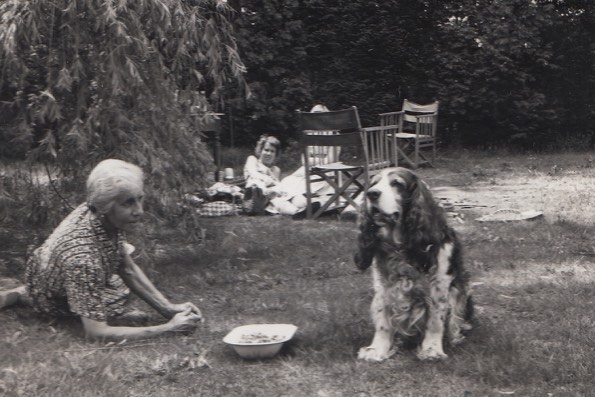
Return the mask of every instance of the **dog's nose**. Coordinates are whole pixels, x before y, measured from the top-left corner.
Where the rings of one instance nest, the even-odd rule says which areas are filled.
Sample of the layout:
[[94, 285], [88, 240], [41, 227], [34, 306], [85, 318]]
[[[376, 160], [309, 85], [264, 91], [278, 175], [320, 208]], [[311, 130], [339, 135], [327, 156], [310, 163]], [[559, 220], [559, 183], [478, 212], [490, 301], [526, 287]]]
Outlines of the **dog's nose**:
[[369, 200], [374, 201], [378, 199], [381, 194], [380, 190], [372, 189], [370, 190], [368, 190], [368, 192], [366, 194]]

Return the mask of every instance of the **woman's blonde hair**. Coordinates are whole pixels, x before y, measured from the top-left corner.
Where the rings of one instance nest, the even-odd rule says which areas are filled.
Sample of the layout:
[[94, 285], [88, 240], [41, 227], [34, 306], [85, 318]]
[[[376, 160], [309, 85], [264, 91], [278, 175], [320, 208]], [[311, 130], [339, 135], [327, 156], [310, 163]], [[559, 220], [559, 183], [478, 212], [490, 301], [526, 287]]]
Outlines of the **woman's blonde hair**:
[[106, 159], [97, 164], [88, 176], [86, 185], [87, 195], [87, 204], [92, 211], [101, 214], [105, 214], [110, 211], [118, 196], [124, 193], [142, 194], [143, 188], [143, 172], [138, 166], [118, 159]]
[[279, 154], [281, 145], [279, 140], [276, 137], [268, 135], [261, 135], [261, 136], [258, 141], [255, 148], [255, 153], [257, 157], [260, 157], [262, 151], [267, 142], [268, 143], [276, 149], [276, 154], [278, 155]]

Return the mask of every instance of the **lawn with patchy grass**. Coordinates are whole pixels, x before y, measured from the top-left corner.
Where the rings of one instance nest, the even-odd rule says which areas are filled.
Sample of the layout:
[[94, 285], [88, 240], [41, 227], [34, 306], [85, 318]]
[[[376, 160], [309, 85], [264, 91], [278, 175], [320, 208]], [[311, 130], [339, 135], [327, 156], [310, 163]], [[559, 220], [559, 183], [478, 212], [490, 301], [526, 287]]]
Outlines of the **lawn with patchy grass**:
[[[297, 220], [280, 217], [227, 217], [204, 219], [205, 239], [195, 243], [172, 228], [153, 232], [138, 261], [142, 264], [145, 253], [154, 261], [144, 269], [171, 301], [192, 301], [200, 307], [207, 321], [197, 332], [142, 341], [106, 344], [84, 341], [79, 322], [38, 320], [27, 307], [0, 311], [0, 393], [17, 396], [312, 396], [317, 397], [362, 396], [593, 396], [595, 365], [595, 249], [593, 241], [595, 214], [595, 186], [591, 154], [537, 155], [523, 156], [464, 153], [439, 160], [434, 168], [418, 170], [431, 187], [454, 203], [456, 215], [450, 220], [464, 243], [466, 264], [472, 276], [479, 326], [456, 348], [446, 347], [449, 358], [440, 362], [419, 362], [412, 347], [404, 345], [397, 355], [378, 365], [357, 360], [357, 349], [370, 343], [374, 329], [368, 312], [372, 296], [370, 273], [357, 271], [352, 260], [357, 232], [356, 224], [331, 217], [317, 221]], [[243, 361], [221, 340], [234, 326], [262, 322], [293, 323], [299, 327], [295, 337], [273, 360]], [[22, 258], [31, 242], [43, 237], [11, 231], [8, 225], [1, 225], [0, 238], [5, 248], [0, 263], [0, 277], [22, 277]], [[499, 223], [474, 221], [481, 215], [505, 208], [543, 211], [543, 217], [530, 221]]]

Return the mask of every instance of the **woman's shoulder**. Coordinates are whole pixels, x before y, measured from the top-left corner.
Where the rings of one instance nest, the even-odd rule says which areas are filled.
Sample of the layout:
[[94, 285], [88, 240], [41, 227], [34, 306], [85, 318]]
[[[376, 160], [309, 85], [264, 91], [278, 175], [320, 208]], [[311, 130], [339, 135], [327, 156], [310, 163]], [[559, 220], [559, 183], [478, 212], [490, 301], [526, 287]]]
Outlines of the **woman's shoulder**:
[[44, 243], [50, 250], [57, 249], [64, 251], [68, 251], [73, 250], [85, 252], [95, 252], [97, 249], [97, 241], [106, 234], [102, 227], [101, 222], [97, 216], [91, 212], [87, 204], [81, 204], [68, 215], [63, 220], [54, 230]]
[[102, 244], [94, 234], [91, 228], [85, 227], [84, 223], [81, 224], [75, 223], [62, 223], [44, 242], [39, 248], [34, 251], [30, 259], [31, 266], [35, 263], [43, 268], [59, 268], [65, 271], [76, 268], [82, 265], [86, 267], [92, 267], [101, 262], [102, 256], [100, 252], [108, 244]]
[[253, 155], [249, 155], [246, 159], [246, 164], [250, 164], [259, 162], [257, 157]]
[[81, 228], [81, 227], [90, 226], [88, 219], [93, 216], [87, 204], [81, 204], [70, 212], [60, 223], [54, 230], [52, 234], [58, 234], [58, 235], [70, 233], [73, 230]]

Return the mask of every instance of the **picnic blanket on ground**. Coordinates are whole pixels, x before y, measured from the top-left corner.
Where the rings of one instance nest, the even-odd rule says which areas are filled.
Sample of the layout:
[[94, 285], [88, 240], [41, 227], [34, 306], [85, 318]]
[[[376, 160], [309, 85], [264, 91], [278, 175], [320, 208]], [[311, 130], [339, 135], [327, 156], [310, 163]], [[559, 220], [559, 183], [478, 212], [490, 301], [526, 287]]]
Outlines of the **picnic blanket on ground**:
[[241, 210], [241, 206], [236, 204], [223, 201], [216, 201], [212, 202], [208, 202], [203, 204], [197, 209], [197, 213], [201, 216], [208, 217], [229, 216], [234, 215], [238, 215]]
[[241, 204], [244, 196], [240, 187], [226, 184], [218, 182], [202, 192], [194, 194], [185, 194], [183, 206], [190, 207], [196, 211], [199, 216], [208, 217], [213, 217], [237, 215], [241, 212]]

